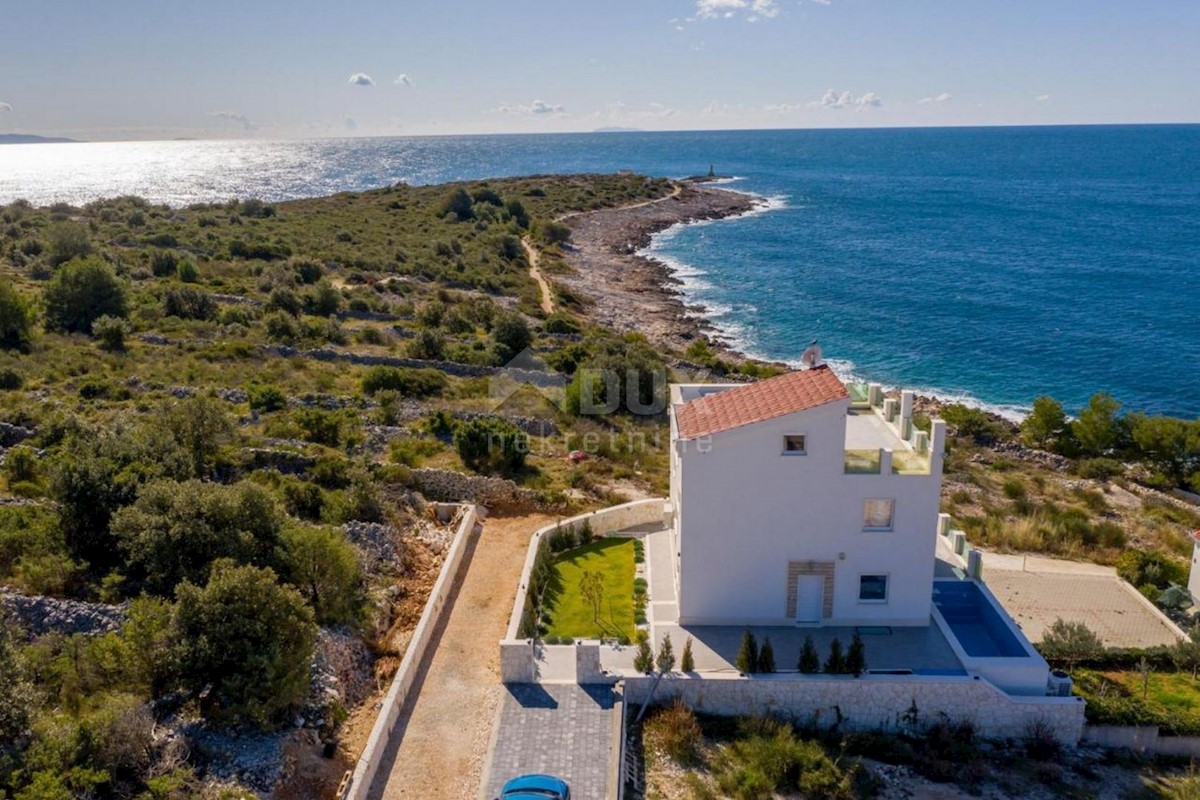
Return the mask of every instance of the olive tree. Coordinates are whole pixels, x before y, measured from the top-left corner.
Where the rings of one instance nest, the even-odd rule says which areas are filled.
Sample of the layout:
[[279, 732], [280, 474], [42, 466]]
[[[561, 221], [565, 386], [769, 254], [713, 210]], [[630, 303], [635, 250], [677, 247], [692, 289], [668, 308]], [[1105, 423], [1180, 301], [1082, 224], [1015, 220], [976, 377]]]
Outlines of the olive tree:
[[203, 588], [188, 582], [179, 587], [172, 627], [179, 678], [183, 686], [201, 697], [200, 710], [208, 718], [221, 723], [253, 725], [268, 729], [283, 721], [287, 712], [304, 698], [309, 685], [310, 667], [317, 631], [312, 611], [294, 588], [279, 585], [272, 569], [238, 565], [224, 560], [214, 564], [211, 576]]

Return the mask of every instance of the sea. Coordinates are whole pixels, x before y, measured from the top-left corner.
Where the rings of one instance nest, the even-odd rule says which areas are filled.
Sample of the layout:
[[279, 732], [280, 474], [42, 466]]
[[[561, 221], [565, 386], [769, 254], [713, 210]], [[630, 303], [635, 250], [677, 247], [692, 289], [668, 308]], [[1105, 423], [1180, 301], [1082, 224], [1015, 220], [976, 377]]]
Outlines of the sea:
[[675, 227], [655, 237], [647, 251], [673, 268], [688, 299], [732, 346], [756, 356], [796, 363], [807, 345], [817, 339], [830, 363], [847, 378], [907, 387], [1019, 418], [1038, 395], [1051, 395], [1075, 412], [1096, 391], [1110, 392], [1130, 410], [1200, 418], [1200, 125], [802, 130], [367, 138], [296, 141], [193, 141], [15, 145], [0, 146], [0, 204], [22, 197], [36, 204], [82, 204], [105, 196], [136, 195], [171, 205], [254, 197], [275, 201], [406, 182], [414, 184], [542, 173], [634, 171], [676, 178], [715, 171], [726, 188], [763, 197], [761, 210], [738, 218]]

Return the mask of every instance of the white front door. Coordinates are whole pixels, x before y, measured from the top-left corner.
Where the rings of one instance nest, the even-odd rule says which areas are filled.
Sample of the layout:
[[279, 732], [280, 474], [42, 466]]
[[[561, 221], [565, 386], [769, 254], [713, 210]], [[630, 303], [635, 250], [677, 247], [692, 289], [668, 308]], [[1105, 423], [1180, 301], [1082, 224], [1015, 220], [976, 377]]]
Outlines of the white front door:
[[823, 605], [825, 577], [819, 575], [800, 575], [797, 582], [796, 621], [800, 623], [817, 623], [821, 621]]

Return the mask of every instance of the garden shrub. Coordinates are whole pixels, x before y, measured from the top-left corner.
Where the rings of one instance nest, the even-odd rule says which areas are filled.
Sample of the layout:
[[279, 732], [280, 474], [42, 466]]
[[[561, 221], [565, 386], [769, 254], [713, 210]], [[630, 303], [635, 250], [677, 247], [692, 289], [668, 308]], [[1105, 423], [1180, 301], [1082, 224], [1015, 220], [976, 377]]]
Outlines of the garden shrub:
[[654, 709], [647, 718], [643, 729], [646, 746], [650, 749], [661, 752], [680, 766], [687, 767], [699, 763], [704, 740], [702, 729], [693, 711], [677, 698], [667, 706]]
[[426, 368], [402, 368], [383, 366], [374, 366], [367, 370], [362, 380], [362, 388], [365, 394], [371, 395], [384, 390], [394, 391], [405, 397], [425, 397], [439, 394], [448, 386], [448, 380], [445, 374], [438, 370]]

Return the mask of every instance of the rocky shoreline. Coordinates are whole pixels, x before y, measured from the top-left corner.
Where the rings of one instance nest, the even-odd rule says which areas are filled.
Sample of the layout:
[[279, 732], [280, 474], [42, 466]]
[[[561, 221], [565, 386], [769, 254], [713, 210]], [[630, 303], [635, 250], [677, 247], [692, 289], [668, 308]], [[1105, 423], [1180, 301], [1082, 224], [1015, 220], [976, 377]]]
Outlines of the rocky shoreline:
[[729, 191], [692, 181], [682, 181], [673, 194], [662, 200], [630, 207], [602, 210], [578, 215], [565, 220], [572, 230], [571, 245], [564, 250], [567, 263], [574, 268], [575, 274], [555, 277], [572, 291], [593, 301], [586, 313], [598, 323], [617, 331], [644, 333], [654, 344], [683, 349], [699, 335], [715, 332], [713, 324], [703, 317], [703, 308], [687, 306], [672, 269], [659, 260], [638, 253], [652, 242], [650, 237], [675, 225], [738, 216], [763, 207], [766, 201], [751, 195]]

